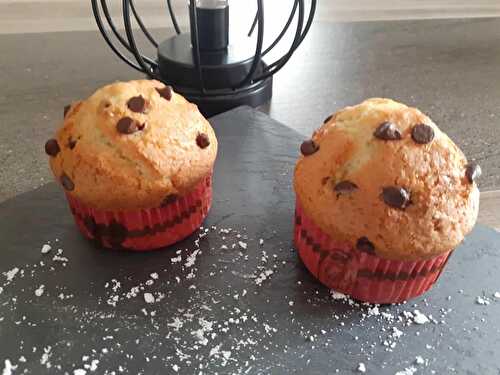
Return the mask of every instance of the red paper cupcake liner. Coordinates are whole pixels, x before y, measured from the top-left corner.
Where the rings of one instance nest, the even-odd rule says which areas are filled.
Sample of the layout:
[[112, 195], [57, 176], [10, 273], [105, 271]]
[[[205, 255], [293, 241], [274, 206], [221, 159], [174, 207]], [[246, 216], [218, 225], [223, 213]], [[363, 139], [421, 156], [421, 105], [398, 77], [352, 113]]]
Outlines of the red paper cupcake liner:
[[332, 289], [364, 302], [385, 304], [402, 302], [418, 296], [429, 290], [437, 280], [445, 266], [452, 252], [450, 251], [430, 259], [418, 261], [400, 261], [383, 259], [373, 253], [362, 251], [348, 244], [336, 241], [328, 236], [320, 229], [305, 215], [297, 201], [296, 205], [294, 239], [296, 247], [303, 262], [311, 273], [323, 284]]
[[212, 193], [212, 174], [202, 180], [190, 193], [180, 197], [162, 207], [148, 209], [130, 210], [99, 210], [88, 207], [69, 195], [66, 195], [76, 223], [81, 232], [90, 239], [95, 240], [102, 246], [108, 248], [144, 251], [162, 248], [177, 242], [187, 237], [198, 229], [207, 215], [211, 205]]

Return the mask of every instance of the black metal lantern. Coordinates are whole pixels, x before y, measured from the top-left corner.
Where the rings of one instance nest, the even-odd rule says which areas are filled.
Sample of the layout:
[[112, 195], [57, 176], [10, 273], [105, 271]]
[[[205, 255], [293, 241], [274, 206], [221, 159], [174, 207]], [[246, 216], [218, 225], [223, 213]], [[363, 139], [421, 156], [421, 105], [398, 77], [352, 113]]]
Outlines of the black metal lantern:
[[[229, 43], [229, 0], [189, 0], [190, 32], [182, 34], [171, 4], [171, 0], [167, 0], [169, 13], [176, 35], [158, 44], [147, 29], [138, 13], [133, 0], [122, 0], [123, 19], [125, 30], [125, 37], [119, 33], [111, 17], [106, 0], [91, 0], [94, 14], [99, 29], [105, 40], [114, 52], [128, 65], [152, 78], [160, 80], [173, 86], [175, 90], [199, 106], [201, 111], [208, 116], [242, 105], [257, 106], [269, 100], [272, 95], [272, 77], [285, 65], [302, 42], [311, 27], [318, 0], [311, 0], [307, 18], [305, 0], [294, 0], [289, 17], [280, 33], [268, 47], [264, 48], [264, 7], [263, 0], [257, 0], [257, 12], [253, 21], [248, 37], [257, 29], [256, 43], [251, 42], [249, 38], [243, 38], [236, 43]], [[263, 59], [282, 39], [287, 33], [295, 19], [297, 25], [290, 49], [275, 61], [268, 64]], [[157, 49], [157, 58], [153, 59], [145, 56], [138, 50], [131, 22], [131, 13], [145, 36]], [[101, 17], [101, 10], [111, 31], [122, 46], [135, 57], [136, 62], [129, 60], [113, 43]]]

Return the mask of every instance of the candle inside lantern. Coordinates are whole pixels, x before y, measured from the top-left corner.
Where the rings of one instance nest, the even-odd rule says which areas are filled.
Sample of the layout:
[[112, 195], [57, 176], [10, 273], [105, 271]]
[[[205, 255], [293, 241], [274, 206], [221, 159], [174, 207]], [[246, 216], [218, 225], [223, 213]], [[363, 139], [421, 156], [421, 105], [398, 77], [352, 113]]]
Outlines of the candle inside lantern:
[[[195, 0], [197, 18], [198, 41], [200, 50], [205, 51], [213, 51], [226, 49], [229, 43], [229, 0]], [[193, 37], [194, 29], [194, 20], [192, 16], [191, 21], [191, 31]]]

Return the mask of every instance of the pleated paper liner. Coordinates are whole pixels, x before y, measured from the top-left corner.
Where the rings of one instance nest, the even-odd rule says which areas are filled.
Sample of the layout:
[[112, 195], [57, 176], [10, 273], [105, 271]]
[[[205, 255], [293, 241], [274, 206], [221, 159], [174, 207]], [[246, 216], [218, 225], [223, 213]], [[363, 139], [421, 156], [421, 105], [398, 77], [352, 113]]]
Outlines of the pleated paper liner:
[[335, 241], [323, 232], [303, 212], [297, 199], [296, 205], [294, 239], [295, 245], [303, 262], [311, 273], [322, 283], [329, 288], [350, 296], [355, 299], [365, 302], [382, 304], [403, 302], [421, 295], [431, 288], [437, 280], [445, 266], [452, 252], [450, 251], [430, 259], [419, 261], [400, 261], [383, 259], [372, 253], [363, 252], [348, 244]]
[[95, 240], [102, 246], [106, 248], [123, 249], [137, 251], [146, 251], [165, 247], [175, 243], [187, 237], [198, 229], [207, 215], [211, 205], [212, 193], [212, 174], [202, 180], [190, 193], [179, 197], [165, 206], [156, 208], [135, 210], [114, 210], [110, 211], [94, 209], [86, 206], [76, 199], [67, 195], [68, 201], [76, 223], [81, 232], [90, 239]]

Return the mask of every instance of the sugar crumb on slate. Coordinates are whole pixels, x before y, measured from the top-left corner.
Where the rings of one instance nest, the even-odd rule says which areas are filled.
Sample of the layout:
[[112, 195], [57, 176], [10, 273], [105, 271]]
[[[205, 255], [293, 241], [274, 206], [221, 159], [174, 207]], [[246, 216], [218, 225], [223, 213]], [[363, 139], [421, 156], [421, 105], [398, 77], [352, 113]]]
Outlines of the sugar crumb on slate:
[[19, 272], [21, 270], [17, 267], [15, 267], [10, 270], [6, 272], [3, 273], [5, 276], [8, 282], [12, 281]]
[[357, 371], [361, 373], [365, 373], [366, 371], [366, 367], [364, 363], [359, 363], [357, 367]]
[[368, 315], [371, 316], [376, 316], [380, 315], [379, 307], [377, 306], [372, 307], [374, 308], [369, 308], [368, 311]]
[[52, 351], [52, 347], [50, 346], [46, 346], [48, 347], [44, 347], [43, 350], [44, 351], [40, 359], [40, 364], [43, 365], [48, 369], [50, 369], [52, 366], [51, 362], [49, 361], [53, 354]]
[[420, 310], [416, 310], [414, 311], [413, 322], [420, 325], [422, 325], [427, 323], [430, 321], [428, 317], [424, 314], [419, 311]]
[[4, 367], [2, 373], [2, 375], [12, 375], [15, 370], [16, 370], [18, 366], [14, 366], [9, 359], [5, 359], [4, 362]]
[[98, 365], [100, 361], [96, 359], [92, 360], [90, 365], [87, 365], [89, 370], [92, 372], [95, 372], [97, 370], [98, 366]]
[[412, 375], [416, 373], [418, 369], [412, 366], [408, 368], [405, 368], [404, 370], [396, 372], [395, 375]]
[[482, 305], [489, 305], [490, 303], [489, 299], [485, 298], [487, 297], [477, 296], [476, 301], [477, 304]]
[[416, 364], [421, 365], [425, 364], [425, 362], [426, 362], [422, 356], [416, 356], [415, 361]]
[[202, 252], [201, 251], [200, 249], [196, 249], [188, 256], [184, 265], [186, 268], [190, 268], [191, 267], [195, 264], [197, 255]]
[[[184, 248], [175, 250], [174, 259], [167, 255], [166, 265], [154, 272], [146, 270], [141, 275], [112, 273], [115, 277], [96, 285], [90, 280], [91, 290], [102, 288], [103, 292], [90, 297], [97, 297], [97, 306], [81, 307], [76, 311], [74, 295], [79, 295], [66, 284], [54, 285], [45, 278], [37, 280], [36, 275], [49, 269], [50, 265], [40, 265], [38, 260], [32, 265], [17, 265], [26, 271], [23, 279], [20, 269], [12, 278], [14, 283], [20, 283], [29, 276], [32, 283], [25, 290], [32, 296], [33, 288], [44, 282], [54, 293], [44, 293], [44, 302], [52, 300], [54, 307], [67, 309], [78, 321], [73, 332], [63, 327], [65, 334], [83, 334], [91, 328], [103, 329], [103, 335], [96, 337], [102, 346], [94, 345], [85, 361], [64, 368], [60, 350], [63, 345], [54, 345], [50, 352], [41, 354], [51, 371], [71, 374], [74, 368], [93, 373], [117, 373], [130, 371], [127, 364], [138, 360], [135, 348], [139, 345], [146, 347], [154, 342], [159, 346], [142, 359], [144, 373], [148, 373], [152, 364], [161, 361], [170, 372], [189, 373], [224, 373], [224, 366], [232, 373], [256, 373], [262, 370], [263, 353], [283, 353], [302, 355], [304, 365], [311, 359], [308, 353], [294, 353], [294, 349], [281, 338], [296, 334], [309, 342], [305, 347], [309, 350], [328, 349], [340, 343], [351, 346], [347, 353], [358, 359], [350, 363], [351, 372], [358, 372], [356, 363], [364, 363], [367, 374], [380, 369], [371, 368], [369, 361], [381, 353], [388, 356], [406, 349], [409, 341], [416, 335], [429, 339], [435, 328], [421, 329], [418, 324], [443, 323], [454, 311], [443, 298], [444, 307], [434, 306], [426, 300], [404, 304], [380, 305], [361, 303], [344, 294], [333, 291], [329, 293], [311, 285], [309, 279], [290, 281], [293, 293], [288, 292], [281, 301], [273, 301], [269, 291], [278, 286], [283, 277], [279, 271], [285, 267], [288, 273], [295, 264], [285, 256], [296, 252], [283, 243], [268, 243], [265, 248], [252, 249], [252, 240], [262, 246], [263, 240], [238, 228], [229, 230], [204, 228], [198, 237], [210, 246], [199, 248], [196, 240]], [[299, 311], [308, 306], [318, 310], [329, 305], [346, 305], [340, 309], [334, 308], [329, 324], [316, 326], [304, 320]], [[407, 352], [406, 364], [399, 367], [413, 366], [422, 371], [424, 365], [431, 374], [433, 361]], [[175, 299], [179, 286], [185, 291], [179, 295], [187, 300], [176, 310], [158, 301]], [[122, 356], [120, 367], [107, 368], [107, 361], [102, 359], [106, 356]], [[125, 340], [121, 333], [137, 329], [145, 329], [136, 339]], [[251, 303], [255, 295], [262, 295], [261, 301], [274, 309], [260, 309]], [[117, 319], [122, 309], [132, 307], [127, 320]], [[481, 297], [493, 303], [500, 295], [490, 292], [487, 297]], [[436, 349], [420, 348], [427, 358], [433, 355]], [[282, 323], [276, 309], [290, 318], [288, 323]], [[21, 328], [29, 323], [30, 316], [18, 319]], [[385, 364], [381, 367], [395, 375], [397, 369]], [[213, 287], [213, 277], [228, 281]], [[217, 257], [207, 263], [204, 252]], [[233, 242], [237, 251], [218, 251], [227, 249]], [[256, 354], [240, 360], [241, 353], [252, 353]], [[67, 271], [61, 268], [55, 268], [64, 277]], [[243, 251], [240, 242], [247, 244], [248, 251]], [[161, 332], [166, 340], [155, 340]], [[366, 336], [360, 334], [360, 330], [371, 331]], [[170, 315], [161, 314], [166, 308]], [[465, 297], [454, 295], [454, 300]], [[167, 348], [173, 350], [165, 355]]]
[[331, 297], [335, 300], [347, 300], [348, 298], [345, 294], [332, 290], [331, 293]]
[[144, 293], [143, 298], [144, 296], [144, 301], [149, 304], [153, 304], [155, 301], [155, 296], [154, 298], [153, 294], [149, 293]]
[[41, 253], [44, 254], [46, 254], [50, 252], [52, 248], [49, 244], [44, 244], [41, 249]]
[[178, 263], [182, 261], [182, 257], [181, 255], [177, 255], [179, 256], [170, 259], [171, 263]]
[[45, 289], [45, 287], [43, 284], [41, 285], [36, 289], [34, 293], [37, 297], [41, 297], [44, 293]]
[[57, 254], [51, 259], [55, 262], [62, 262], [64, 267], [66, 263], [70, 261], [69, 260], [67, 257], [61, 256], [62, 252]]

